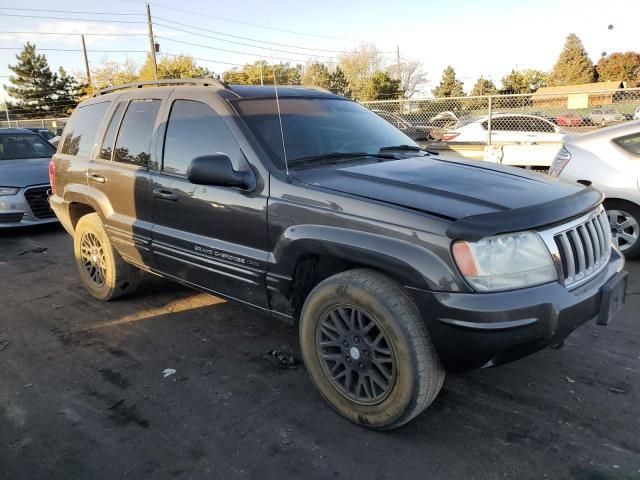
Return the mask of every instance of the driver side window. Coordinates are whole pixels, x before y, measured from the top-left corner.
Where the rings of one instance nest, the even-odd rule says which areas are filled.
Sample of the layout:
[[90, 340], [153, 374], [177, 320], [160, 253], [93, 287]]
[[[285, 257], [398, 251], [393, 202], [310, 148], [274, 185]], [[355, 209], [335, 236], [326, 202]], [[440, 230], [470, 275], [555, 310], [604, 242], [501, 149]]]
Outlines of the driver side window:
[[172, 105], [167, 127], [165, 138], [162, 170], [167, 173], [178, 175], [186, 175], [191, 160], [199, 156], [210, 155], [221, 153], [227, 155], [235, 165], [241, 156], [240, 148], [222, 120], [210, 106], [202, 102], [189, 100], [175, 100]]

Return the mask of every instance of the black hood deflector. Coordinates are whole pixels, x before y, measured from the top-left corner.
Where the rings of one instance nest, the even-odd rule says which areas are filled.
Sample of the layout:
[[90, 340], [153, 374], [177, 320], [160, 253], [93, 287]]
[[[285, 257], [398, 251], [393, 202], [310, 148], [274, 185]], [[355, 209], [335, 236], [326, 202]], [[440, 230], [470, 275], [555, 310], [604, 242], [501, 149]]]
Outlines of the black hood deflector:
[[540, 204], [510, 210], [506, 210], [464, 217], [453, 222], [446, 231], [448, 237], [461, 240], [476, 241], [486, 237], [507, 233], [534, 229], [559, 223], [584, 214], [597, 207], [604, 199], [604, 194], [590, 186], [568, 196]]

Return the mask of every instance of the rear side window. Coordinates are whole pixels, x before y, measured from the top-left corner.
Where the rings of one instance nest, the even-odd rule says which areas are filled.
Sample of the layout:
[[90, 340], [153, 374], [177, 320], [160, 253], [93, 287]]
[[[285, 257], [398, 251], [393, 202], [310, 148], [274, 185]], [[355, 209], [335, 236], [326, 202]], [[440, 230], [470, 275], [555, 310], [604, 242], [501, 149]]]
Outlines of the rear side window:
[[165, 139], [164, 152], [163, 171], [175, 174], [186, 175], [189, 164], [192, 159], [201, 156], [222, 153], [227, 155], [233, 160], [239, 158], [240, 150], [233, 137], [222, 120], [211, 107], [202, 102], [187, 100], [176, 100], [173, 104], [170, 114]]
[[613, 141], [617, 144], [622, 148], [635, 155], [640, 156], [640, 133], [635, 133], [627, 136], [614, 139]]
[[106, 160], [111, 160], [112, 153], [116, 135], [125, 109], [125, 102], [119, 102], [111, 118], [105, 134], [99, 154], [99, 158]]
[[140, 166], [148, 166], [150, 159], [150, 152], [151, 142], [156, 120], [159, 110], [161, 104], [161, 100], [132, 100], [128, 106], [121, 125], [116, 143], [113, 160], [118, 162], [127, 163]]
[[89, 157], [92, 148], [95, 142], [98, 130], [101, 125], [110, 103], [111, 102], [102, 102], [83, 106], [77, 108], [66, 127], [66, 132], [63, 145], [61, 149], [61, 153], [82, 157]]

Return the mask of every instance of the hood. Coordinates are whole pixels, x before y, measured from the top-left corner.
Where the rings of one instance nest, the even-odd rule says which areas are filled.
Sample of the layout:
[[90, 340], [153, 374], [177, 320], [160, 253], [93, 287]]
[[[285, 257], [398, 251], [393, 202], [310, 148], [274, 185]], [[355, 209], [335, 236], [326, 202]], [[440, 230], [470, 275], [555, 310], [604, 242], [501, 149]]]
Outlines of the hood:
[[10, 160], [0, 160], [0, 185], [5, 186], [24, 187], [32, 185], [49, 184], [48, 167], [50, 158], [45, 158], [24, 159]]
[[294, 174], [305, 183], [337, 191], [422, 211], [455, 220], [470, 216], [513, 210], [549, 202], [573, 195], [585, 187], [511, 167], [504, 167], [478, 161], [472, 162], [444, 160], [432, 157], [415, 157], [406, 159], [352, 166], [298, 170]]

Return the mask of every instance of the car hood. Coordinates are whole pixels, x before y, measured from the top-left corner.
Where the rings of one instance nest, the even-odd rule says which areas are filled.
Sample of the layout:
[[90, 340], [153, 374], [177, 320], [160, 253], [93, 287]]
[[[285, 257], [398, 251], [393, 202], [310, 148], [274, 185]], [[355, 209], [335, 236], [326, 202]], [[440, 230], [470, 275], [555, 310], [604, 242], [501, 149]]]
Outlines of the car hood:
[[[496, 166], [483, 162], [445, 160], [432, 157], [415, 157], [399, 160], [329, 168], [321, 167], [295, 171], [295, 176], [305, 183], [340, 192], [404, 207], [447, 218], [451, 220], [474, 219], [493, 214], [503, 219], [514, 218], [514, 212], [524, 211], [529, 217], [531, 227], [560, 220], [568, 216], [577, 215], [601, 201], [601, 194], [582, 186], [512, 167]], [[526, 228], [527, 224], [518, 219], [519, 228]], [[592, 194], [583, 196], [584, 190], [589, 190]], [[491, 232], [492, 228], [485, 228], [484, 233]], [[539, 207], [544, 207], [546, 211], [541, 213]], [[558, 203], [558, 208], [554, 208], [554, 203]]]
[[32, 185], [49, 184], [48, 169], [50, 158], [34, 158], [32, 159], [4, 160], [0, 160], [0, 185], [7, 186], [23, 187]]

